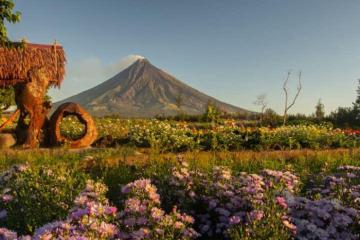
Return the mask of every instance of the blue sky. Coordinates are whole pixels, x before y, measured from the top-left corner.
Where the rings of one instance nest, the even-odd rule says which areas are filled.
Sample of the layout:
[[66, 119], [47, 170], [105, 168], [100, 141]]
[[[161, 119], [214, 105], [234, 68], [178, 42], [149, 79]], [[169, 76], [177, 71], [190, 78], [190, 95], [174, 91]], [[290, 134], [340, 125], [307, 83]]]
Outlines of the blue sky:
[[[123, 68], [132, 58], [127, 56], [137, 54], [146, 57], [156, 66], [170, 73], [184, 82], [212, 96], [229, 103], [253, 110], [257, 110], [253, 103], [257, 95], [265, 93], [270, 107], [278, 112], [282, 111], [284, 99], [282, 85], [288, 70], [294, 70], [294, 78], [299, 69], [303, 72], [303, 90], [296, 104], [291, 112], [312, 113], [320, 97], [328, 113], [340, 106], [350, 106], [356, 95], [357, 80], [360, 76], [360, 1], [354, 0], [233, 0], [220, 1], [210, 0], [188, 0], [180, 1], [158, 0], [64, 0], [60, 1], [38, 0], [15, 0], [16, 7], [23, 15], [21, 23], [7, 27], [12, 40], [27, 38], [30, 42], [50, 43], [57, 39], [64, 47], [68, 58], [67, 75], [61, 91], [52, 91], [53, 100], [58, 100], [87, 89], [103, 81]], [[293, 95], [296, 87], [296, 79], [293, 78], [289, 85]]]

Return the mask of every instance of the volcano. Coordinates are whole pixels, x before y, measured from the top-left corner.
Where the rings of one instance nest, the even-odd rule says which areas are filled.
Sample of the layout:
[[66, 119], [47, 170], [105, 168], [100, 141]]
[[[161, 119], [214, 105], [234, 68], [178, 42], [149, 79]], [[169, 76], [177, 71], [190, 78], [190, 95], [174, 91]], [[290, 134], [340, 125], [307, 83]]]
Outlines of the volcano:
[[247, 113], [248, 111], [244, 109], [225, 103], [207, 95], [189, 86], [162, 70], [154, 66], [146, 58], [140, 58], [127, 68], [108, 80], [95, 87], [63, 100], [55, 104], [55, 107], [64, 102], [73, 102], [78, 103], [87, 109], [91, 114], [96, 116], [117, 115], [126, 118], [146, 118], [158, 116], [168, 116], [175, 115], [182, 113], [193, 115], [201, 114], [205, 112], [206, 106], [210, 103], [217, 106], [221, 110], [230, 113]]

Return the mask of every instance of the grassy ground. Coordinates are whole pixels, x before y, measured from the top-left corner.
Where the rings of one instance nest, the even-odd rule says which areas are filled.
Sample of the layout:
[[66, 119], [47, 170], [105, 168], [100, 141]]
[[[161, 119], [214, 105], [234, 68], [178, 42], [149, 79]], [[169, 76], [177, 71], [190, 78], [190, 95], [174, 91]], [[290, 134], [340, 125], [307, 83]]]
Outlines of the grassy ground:
[[[244, 151], [232, 152], [224, 151], [220, 152], [216, 151], [197, 151], [180, 153], [184, 158], [196, 165], [204, 167], [216, 164], [231, 166], [236, 169], [241, 170], [253, 171], [265, 167], [276, 169], [280, 169], [285, 167], [289, 164], [294, 166], [299, 165], [308, 164], [312, 162], [311, 160], [317, 160], [320, 162], [314, 164], [333, 164], [337, 165], [346, 163], [356, 165], [360, 165], [360, 148], [352, 149], [306, 150], [272, 151]], [[1, 151], [0, 160], [0, 169], [5, 169], [13, 164], [24, 163], [28, 163], [34, 165], [40, 165], [44, 164], [49, 165], [63, 165], [82, 164], [82, 159], [87, 156], [91, 156], [95, 159], [96, 164], [115, 165], [121, 164], [130, 165], [142, 165], [152, 163], [156, 159], [158, 165], [165, 162], [172, 162], [178, 154], [172, 153], [161, 153], [147, 149], [142, 149], [127, 147], [119, 147], [117, 148], [93, 148], [76, 150], [62, 149], [63, 148], [55, 149], [19, 150], [10, 149]]]
[[[124, 147], [116, 148], [76, 150], [56, 149], [46, 149], [19, 151], [20, 150], [12, 150], [2, 151], [0, 158], [0, 170], [5, 170], [14, 164], [27, 163], [34, 167], [47, 166], [51, 168], [57, 168], [76, 169], [81, 172], [89, 174], [96, 179], [101, 179], [110, 187], [109, 198], [114, 198], [119, 192], [119, 186], [141, 177], [148, 177], [152, 178], [167, 174], [176, 161], [176, 154], [172, 153], [166, 153], [162, 154], [148, 149], [139, 149]], [[331, 172], [341, 165], [347, 165], [360, 166], [360, 148], [355, 149], [319, 150], [267, 151], [213, 152], [186, 152], [182, 154], [185, 160], [189, 162], [191, 167], [205, 170], [210, 169], [216, 165], [222, 165], [230, 167], [235, 172], [245, 171], [248, 172], [257, 172], [265, 168], [280, 170], [290, 170], [300, 177], [302, 181], [306, 183], [310, 177], [322, 172]]]
[[[121, 199], [125, 196], [121, 192], [121, 187], [132, 181], [148, 177], [157, 187], [163, 202], [161, 206], [169, 212], [176, 201], [172, 186], [168, 184], [174, 166], [179, 167], [178, 161], [179, 155], [174, 153], [162, 153], [148, 148], [146, 149], [122, 146], [117, 148], [96, 148], [80, 150], [71, 150], [63, 148], [53, 149], [23, 150], [13, 150], [1, 151], [0, 158], [0, 172], [7, 171], [13, 164], [27, 164], [31, 169], [15, 181], [7, 181], [5, 188], [13, 189], [17, 199], [9, 205], [5, 205], [10, 217], [5, 226], [22, 234], [32, 234], [36, 228], [53, 220], [64, 218], [68, 212], [74, 199], [84, 188], [84, 179], [91, 179], [102, 182], [108, 187], [107, 197], [112, 205], [120, 209], [124, 207]], [[241, 172], [258, 173], [265, 169], [279, 170], [283, 171], [288, 170], [300, 178], [301, 185], [297, 196], [307, 196], [308, 190], [313, 188], [324, 179], [324, 177], [336, 172], [336, 167], [345, 165], [360, 166], [360, 148], [353, 149], [315, 150], [267, 151], [240, 151], [236, 152], [220, 151], [195, 151], [181, 153], [182, 159], [189, 163], [189, 171], [198, 170], [206, 175], [207, 173], [211, 175], [215, 166], [227, 166], [236, 175]], [[270, 217], [283, 211], [276, 205], [269, 207], [273, 202], [272, 197], [267, 206], [265, 213], [269, 215], [264, 223], [264, 230], [253, 228], [262, 237], [249, 239], [264, 239], [265, 233], [271, 230], [273, 222], [280, 220]], [[215, 181], [205, 185], [204, 192], [219, 182]], [[287, 233], [274, 239], [289, 239]], [[23, 213], [19, 214], [18, 208], [25, 209]], [[230, 239], [246, 239], [241, 237], [234, 237]], [[8, 178], [5, 173], [0, 179]], [[272, 232], [269, 236], [279, 236]], [[47, 209], [45, 214], [41, 213], [43, 209]], [[281, 220], [277, 226], [282, 226]], [[64, 210], [61, 206], [67, 206]]]

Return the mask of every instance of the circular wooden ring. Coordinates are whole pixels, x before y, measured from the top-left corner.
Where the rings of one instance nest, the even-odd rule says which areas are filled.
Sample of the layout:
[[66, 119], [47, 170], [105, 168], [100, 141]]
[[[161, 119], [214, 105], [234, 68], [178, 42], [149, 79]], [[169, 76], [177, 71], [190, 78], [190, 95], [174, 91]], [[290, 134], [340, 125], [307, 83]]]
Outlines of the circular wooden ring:
[[[54, 145], [60, 145], [65, 143], [68, 143], [71, 148], [82, 148], [90, 146], [96, 139], [98, 135], [96, 128], [95, 123], [90, 114], [78, 104], [70, 102], [68, 102], [59, 106], [55, 112], [51, 116], [49, 128], [50, 132], [51, 142]], [[65, 137], [61, 134], [60, 125], [63, 118], [70, 115], [73, 115], [77, 117], [81, 123], [85, 125], [85, 131], [79, 138], [75, 139], [70, 139]]]

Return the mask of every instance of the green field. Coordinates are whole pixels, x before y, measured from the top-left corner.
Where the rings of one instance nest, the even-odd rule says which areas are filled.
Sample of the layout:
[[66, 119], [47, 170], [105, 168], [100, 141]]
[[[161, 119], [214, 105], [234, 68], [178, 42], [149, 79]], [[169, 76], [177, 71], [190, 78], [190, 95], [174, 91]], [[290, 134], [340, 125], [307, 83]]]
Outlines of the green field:
[[[158, 149], [122, 146], [114, 148], [96, 148], [85, 150], [54, 149], [26, 150], [5, 150], [0, 157], [0, 166], [3, 172], [1, 179], [2, 200], [1, 208], [7, 212], [6, 221], [2, 222], [3, 226], [16, 231], [19, 235], [34, 234], [43, 238], [70, 231], [63, 226], [46, 225], [45, 230], [39, 227], [56, 220], [61, 220], [73, 228], [80, 227], [86, 230], [83, 234], [92, 239], [108, 239], [114, 237], [115, 232], [123, 234], [145, 234], [143, 239], [192, 239], [196, 237], [203, 239], [289, 239], [300, 235], [309, 237], [315, 234], [326, 234], [321, 231], [322, 227], [335, 228], [335, 234], [348, 234], [349, 239], [356, 239], [359, 233], [359, 198], [358, 193], [360, 174], [360, 149], [264, 151], [188, 151], [180, 153], [162, 153]], [[137, 199], [149, 209], [141, 213], [131, 208], [129, 199]], [[292, 210], [290, 200], [295, 197], [299, 208], [310, 209], [311, 213], [300, 215]], [[150, 179], [152, 184], [136, 181], [129, 193], [122, 191], [122, 186], [141, 179]], [[177, 219], [172, 209], [176, 204], [177, 212], [186, 213], [194, 219], [184, 222], [185, 217]], [[238, 206], [228, 206], [227, 203], [236, 198], [242, 199], [243, 203]], [[155, 186], [161, 202], [155, 201], [150, 197]], [[161, 209], [159, 219], [155, 219], [151, 212], [152, 208]], [[128, 223], [133, 218], [147, 219], [145, 223]], [[91, 183], [89, 179], [106, 185], [105, 189]], [[87, 184], [86, 191], [94, 191], [96, 197], [89, 199], [89, 193], [83, 190]], [[79, 193], [81, 197], [87, 196], [87, 203], [79, 203]], [[287, 199], [287, 207], [283, 208], [280, 201], [283, 197]], [[113, 209], [116, 207], [118, 215], [112, 212], [105, 213], [103, 209]], [[346, 222], [339, 223], [334, 215], [344, 218]], [[314, 233], [306, 228], [314, 225], [317, 229]], [[93, 209], [80, 215], [79, 209]], [[166, 232], [157, 233], [157, 228], [166, 229]], [[171, 218], [177, 225], [167, 225]], [[338, 168], [341, 166], [353, 166], [358, 168]], [[323, 223], [321, 228], [314, 219]], [[305, 202], [297, 197], [307, 197]], [[217, 207], [212, 209], [210, 205], [216, 203]], [[270, 168], [279, 172], [269, 172]], [[136, 184], [145, 188], [135, 188]], [[224, 225], [224, 217], [229, 218]], [[337, 183], [335, 187], [330, 178]], [[336, 203], [329, 199], [338, 199]], [[303, 227], [299, 222], [306, 223]], [[79, 217], [73, 217], [79, 212]]]

